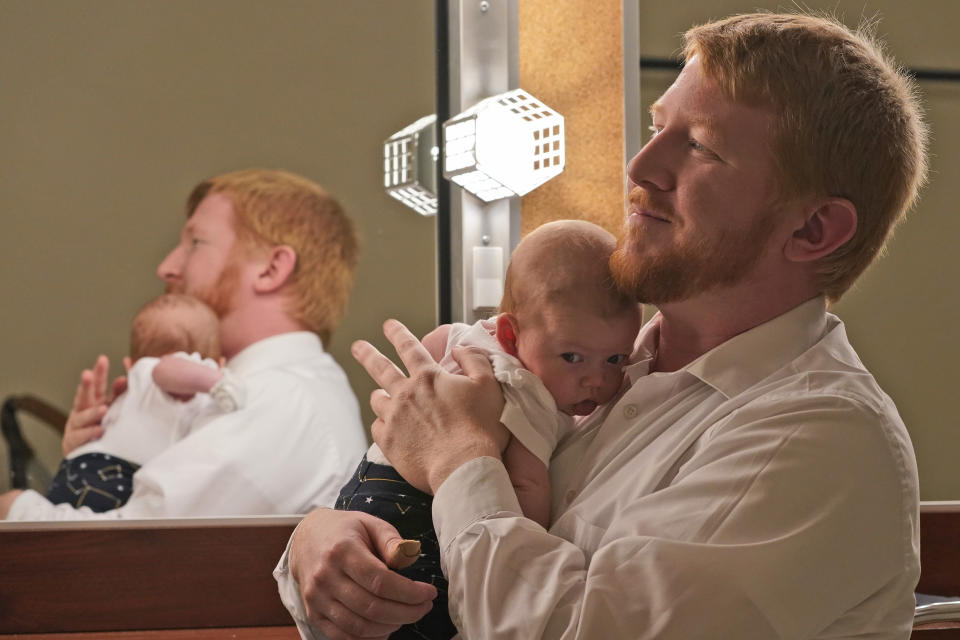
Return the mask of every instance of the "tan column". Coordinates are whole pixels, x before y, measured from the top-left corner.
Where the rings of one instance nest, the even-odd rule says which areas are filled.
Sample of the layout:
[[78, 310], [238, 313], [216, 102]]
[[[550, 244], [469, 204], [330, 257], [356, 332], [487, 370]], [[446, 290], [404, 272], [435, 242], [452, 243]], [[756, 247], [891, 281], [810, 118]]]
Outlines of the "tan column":
[[588, 219], [619, 235], [623, 218], [624, 168], [623, 31], [622, 0], [519, 0], [519, 85], [565, 117], [566, 163], [562, 174], [522, 198], [522, 228], [524, 235], [544, 222], [565, 218]]

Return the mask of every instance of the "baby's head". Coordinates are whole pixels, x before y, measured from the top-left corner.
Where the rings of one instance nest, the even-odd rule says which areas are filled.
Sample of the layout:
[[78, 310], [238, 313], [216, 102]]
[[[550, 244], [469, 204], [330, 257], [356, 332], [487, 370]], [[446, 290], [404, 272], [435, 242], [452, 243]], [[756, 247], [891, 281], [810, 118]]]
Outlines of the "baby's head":
[[214, 312], [205, 304], [196, 298], [183, 294], [168, 293], [152, 300], [142, 307], [133, 320], [130, 343], [130, 359], [135, 361], [144, 356], [158, 357], [179, 351], [190, 353], [197, 352], [206, 357], [219, 360], [221, 353], [219, 334], [219, 322]]
[[616, 237], [597, 225], [577, 220], [564, 220], [545, 224], [529, 234], [518, 245], [508, 267], [496, 330], [498, 340], [504, 350], [519, 359], [525, 367], [540, 378], [556, 401], [559, 410], [571, 415], [586, 415], [615, 396], [622, 384], [623, 370], [640, 327], [640, 308], [636, 300], [624, 295], [615, 287], [609, 268], [609, 259], [616, 247]]

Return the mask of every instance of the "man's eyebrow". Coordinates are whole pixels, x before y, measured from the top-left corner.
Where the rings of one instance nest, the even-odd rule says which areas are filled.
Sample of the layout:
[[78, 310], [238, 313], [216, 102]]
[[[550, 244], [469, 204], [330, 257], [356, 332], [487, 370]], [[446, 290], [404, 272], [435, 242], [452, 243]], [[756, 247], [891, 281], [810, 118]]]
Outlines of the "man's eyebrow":
[[[698, 128], [706, 131], [708, 137], [712, 140], [722, 143], [724, 138], [721, 131], [716, 125], [716, 119], [705, 115], [699, 115], [686, 118], [690, 128]], [[650, 105], [649, 111], [652, 118], [654, 118], [665, 109], [659, 100]]]

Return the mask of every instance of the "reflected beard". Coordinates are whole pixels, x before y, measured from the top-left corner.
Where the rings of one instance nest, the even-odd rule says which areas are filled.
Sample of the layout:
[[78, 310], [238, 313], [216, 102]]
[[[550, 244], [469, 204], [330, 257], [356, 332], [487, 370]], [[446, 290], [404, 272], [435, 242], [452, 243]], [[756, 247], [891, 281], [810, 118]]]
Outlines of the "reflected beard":
[[766, 215], [747, 231], [727, 230], [714, 241], [704, 237], [689, 239], [660, 251], [647, 247], [643, 227], [629, 225], [610, 261], [610, 267], [617, 286], [627, 294], [635, 296], [639, 303], [660, 304], [685, 300], [712, 289], [736, 284], [757, 264], [775, 227], [775, 215]]
[[191, 295], [207, 305], [213, 310], [218, 319], [222, 319], [236, 308], [235, 295], [238, 289], [240, 280], [240, 262], [231, 257], [224, 266], [216, 281], [210, 286], [194, 291], [187, 291], [183, 280], [173, 283], [167, 282], [166, 293], [178, 293]]

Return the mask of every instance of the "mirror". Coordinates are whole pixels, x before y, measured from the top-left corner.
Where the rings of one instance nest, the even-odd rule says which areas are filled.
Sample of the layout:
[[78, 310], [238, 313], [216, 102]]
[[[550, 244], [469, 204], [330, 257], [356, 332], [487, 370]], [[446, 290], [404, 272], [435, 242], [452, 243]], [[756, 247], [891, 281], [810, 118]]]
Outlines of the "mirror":
[[[16, 0], [0, 4], [0, 77], [4, 77], [0, 142], [0, 203], [4, 224], [0, 244], [4, 329], [0, 338], [0, 396], [31, 392], [67, 410], [79, 372], [101, 352], [110, 355], [113, 374], [119, 374], [134, 312], [163, 289], [154, 269], [179, 238], [186, 196], [196, 183], [207, 176], [250, 166], [284, 168], [311, 178], [335, 194], [355, 223], [361, 239], [361, 258], [349, 311], [329, 349], [348, 373], [369, 425], [372, 419], [366, 400], [374, 386], [348, 353], [349, 343], [360, 337], [376, 339], [383, 319], [397, 316], [420, 334], [435, 326], [435, 224], [388, 197], [383, 188], [382, 141], [435, 108], [433, 0], [347, 2], [324, 0], [266, 3], [255, 0], [209, 0], [205, 2], [35, 2]], [[56, 438], [41, 444], [48, 465], [55, 469], [60, 454]]]
[[[894, 399], [911, 436], [919, 466], [921, 500], [948, 500], [960, 497], [960, 475], [956, 471], [956, 453], [960, 448], [955, 415], [955, 366], [960, 300], [954, 293], [956, 239], [960, 236], [960, 219], [956, 214], [960, 166], [954, 143], [960, 139], [960, 127], [955, 116], [960, 97], [960, 81], [919, 80], [919, 88], [932, 134], [930, 147], [931, 179], [919, 202], [888, 244], [888, 251], [831, 310], [844, 320], [852, 344], [885, 391]], [[910, 68], [959, 71], [960, 47], [948, 26], [960, 19], [960, 6], [949, 0], [933, 0], [922, 14], [895, 0], [806, 0], [803, 8], [830, 13], [854, 27], [863, 19], [878, 18], [877, 31], [899, 63]], [[692, 25], [731, 14], [755, 11], [759, 3], [740, 0], [698, 0], [666, 5], [648, 0], [640, 0], [640, 48], [642, 57], [671, 58], [682, 44], [679, 35]], [[641, 70], [641, 103], [644, 110], [676, 77], [675, 71]], [[643, 133], [648, 136], [649, 117], [644, 111]], [[761, 3], [774, 11], [785, 3]]]

